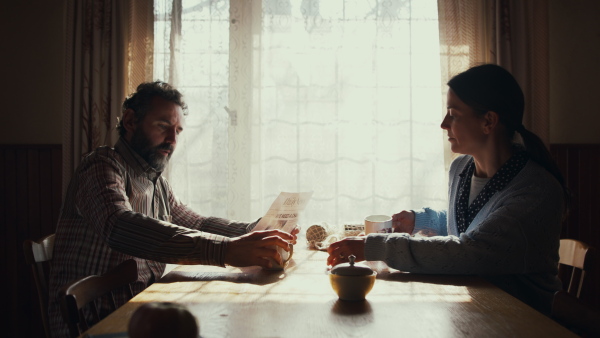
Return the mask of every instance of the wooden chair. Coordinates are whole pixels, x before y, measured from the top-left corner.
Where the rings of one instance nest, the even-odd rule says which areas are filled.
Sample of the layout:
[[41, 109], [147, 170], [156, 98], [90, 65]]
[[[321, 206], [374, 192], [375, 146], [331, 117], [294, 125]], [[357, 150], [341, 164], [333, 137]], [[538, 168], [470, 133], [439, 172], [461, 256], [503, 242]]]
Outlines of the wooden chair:
[[559, 276], [564, 276], [567, 274], [564, 271], [568, 265], [571, 270], [570, 276], [566, 289], [569, 294], [579, 298], [582, 290], [585, 275], [591, 268], [592, 260], [595, 255], [595, 249], [592, 247], [580, 241], [572, 239], [560, 239], [559, 260]]
[[583, 303], [577, 298], [565, 291], [559, 291], [555, 293], [552, 308], [551, 316], [553, 319], [577, 334], [584, 337], [600, 337], [600, 311], [594, 309]]
[[49, 296], [48, 293], [48, 280], [47, 273], [49, 270], [49, 264], [53, 254], [54, 242], [55, 235], [51, 234], [36, 241], [29, 240], [25, 240], [23, 244], [24, 255], [26, 263], [31, 266], [35, 284], [37, 289], [40, 306], [42, 320], [46, 337], [51, 338], [50, 334], [47, 309]]
[[[60, 303], [63, 316], [68, 325], [71, 337], [77, 337], [90, 327], [86, 320], [83, 308], [88, 308], [94, 317], [94, 321], [97, 322], [101, 320], [100, 315], [93, 303], [101, 297], [106, 295], [113, 310], [117, 308], [116, 303], [111, 291], [124, 287], [128, 294], [129, 299], [133, 298], [133, 293], [130, 284], [137, 280], [137, 263], [133, 260], [128, 260], [102, 275], [94, 275], [81, 278], [62, 287], [59, 291], [59, 295]], [[88, 304], [93, 305], [87, 307]]]

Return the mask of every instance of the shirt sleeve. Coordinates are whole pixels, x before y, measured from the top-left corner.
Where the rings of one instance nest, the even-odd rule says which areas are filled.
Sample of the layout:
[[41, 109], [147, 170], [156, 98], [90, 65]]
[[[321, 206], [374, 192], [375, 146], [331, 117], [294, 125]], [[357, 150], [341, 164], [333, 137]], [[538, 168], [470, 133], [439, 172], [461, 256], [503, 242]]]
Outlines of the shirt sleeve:
[[555, 230], [562, 210], [559, 198], [544, 186], [531, 186], [509, 195], [474, 228], [458, 236], [411, 237], [407, 234], [368, 234], [365, 246], [365, 255], [367, 260], [379, 260], [384, 261], [393, 268], [408, 272], [446, 274], [488, 274], [492, 275], [557, 272], [554, 261], [548, 259], [553, 243], [558, 241], [558, 234]]
[[419, 210], [413, 210], [415, 217], [415, 227], [413, 231], [413, 235], [418, 234], [430, 237], [431, 236], [444, 236], [448, 235], [447, 226], [447, 210], [434, 210], [430, 208], [423, 208]]
[[[78, 173], [80, 184], [77, 194], [77, 209], [91, 227], [112, 249], [135, 257], [167, 263], [182, 264], [203, 264], [224, 266], [224, 254], [229, 238], [221, 235], [197, 230], [154, 219], [143, 214], [133, 211], [126, 193], [126, 187], [129, 183], [123, 166], [115, 159], [108, 156], [96, 155], [93, 159], [83, 162]], [[196, 217], [195, 220], [201, 224], [205, 218]]]
[[172, 223], [196, 230], [228, 237], [236, 237], [251, 232], [256, 225], [258, 221], [250, 222], [241, 222], [215, 217], [205, 217], [200, 215], [181, 202], [175, 195], [167, 181], [163, 180], [164, 185], [168, 195], [169, 202], [171, 209]]

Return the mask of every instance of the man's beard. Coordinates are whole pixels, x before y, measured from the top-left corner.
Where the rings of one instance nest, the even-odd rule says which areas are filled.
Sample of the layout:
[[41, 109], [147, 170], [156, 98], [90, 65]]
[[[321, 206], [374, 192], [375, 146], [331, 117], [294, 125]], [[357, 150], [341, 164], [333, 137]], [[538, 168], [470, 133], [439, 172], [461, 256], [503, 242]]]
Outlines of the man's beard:
[[[174, 149], [172, 145], [165, 143], [155, 146], [151, 146], [150, 141], [139, 127], [133, 134], [131, 142], [131, 146], [151, 167], [160, 172], [164, 171], [173, 153]], [[161, 150], [170, 150], [169, 156], [164, 156], [158, 152]]]

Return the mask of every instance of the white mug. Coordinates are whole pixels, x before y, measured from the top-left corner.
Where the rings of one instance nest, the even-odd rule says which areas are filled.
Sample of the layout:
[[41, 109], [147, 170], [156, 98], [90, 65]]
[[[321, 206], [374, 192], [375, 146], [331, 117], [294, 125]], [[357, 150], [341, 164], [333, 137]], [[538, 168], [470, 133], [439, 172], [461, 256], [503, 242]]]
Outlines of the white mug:
[[385, 215], [370, 215], [365, 218], [365, 234], [376, 233], [388, 233], [392, 232], [392, 217]]
[[278, 252], [282, 258], [283, 262], [283, 265], [281, 265], [275, 260], [273, 258], [267, 257], [271, 262], [273, 267], [269, 268], [264, 268], [267, 270], [284, 270], [284, 269], [288, 264], [292, 257], [293, 251], [293, 246], [290, 246], [290, 251], [288, 252], [286, 251], [282, 248], [278, 246], [274, 246], [274, 247]]

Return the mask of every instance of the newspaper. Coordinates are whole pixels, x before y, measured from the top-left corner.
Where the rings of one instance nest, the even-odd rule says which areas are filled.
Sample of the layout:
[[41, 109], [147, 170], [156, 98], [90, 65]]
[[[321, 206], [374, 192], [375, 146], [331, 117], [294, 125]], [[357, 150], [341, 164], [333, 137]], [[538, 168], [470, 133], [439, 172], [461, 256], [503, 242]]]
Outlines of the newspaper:
[[260, 220], [253, 231], [263, 230], [278, 229], [290, 233], [296, 226], [299, 213], [304, 210], [305, 206], [308, 204], [313, 192], [301, 192], [297, 193], [283, 192], [280, 193], [264, 216]]

